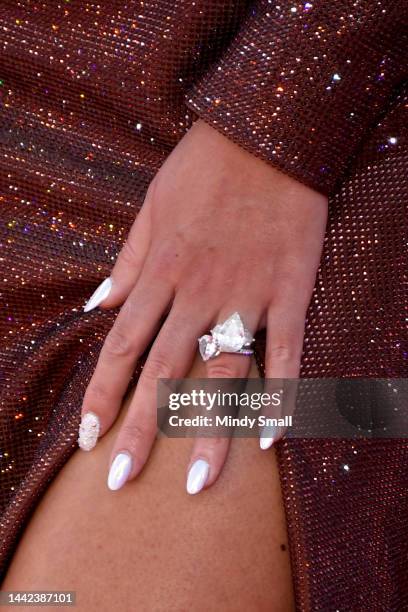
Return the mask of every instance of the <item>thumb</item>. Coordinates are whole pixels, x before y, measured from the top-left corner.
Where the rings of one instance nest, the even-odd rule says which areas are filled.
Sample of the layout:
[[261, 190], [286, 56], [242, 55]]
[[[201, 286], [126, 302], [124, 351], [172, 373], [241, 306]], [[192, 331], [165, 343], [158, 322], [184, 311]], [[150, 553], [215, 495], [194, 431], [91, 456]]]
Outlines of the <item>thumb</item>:
[[105, 278], [98, 286], [84, 307], [84, 312], [88, 312], [98, 306], [109, 309], [123, 304], [135, 285], [142, 269], [149, 247], [151, 235], [151, 225], [150, 214], [147, 200], [146, 198], [131, 228], [128, 236], [119, 254], [109, 277]]

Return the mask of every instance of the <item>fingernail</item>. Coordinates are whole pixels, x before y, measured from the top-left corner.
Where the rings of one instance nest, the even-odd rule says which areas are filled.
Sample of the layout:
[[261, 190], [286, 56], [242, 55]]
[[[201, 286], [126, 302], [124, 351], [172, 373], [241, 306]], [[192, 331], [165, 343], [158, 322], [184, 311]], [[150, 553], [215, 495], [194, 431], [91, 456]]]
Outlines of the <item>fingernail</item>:
[[111, 465], [109, 472], [107, 483], [109, 489], [113, 490], [117, 490], [121, 488], [126, 481], [130, 473], [132, 465], [132, 460], [131, 456], [127, 453], [118, 453], [115, 458]]
[[272, 446], [276, 436], [276, 429], [277, 428], [273, 427], [264, 426], [262, 430], [261, 429], [260, 443], [260, 447], [262, 450], [266, 450], [270, 448]]
[[104, 301], [109, 294], [111, 290], [112, 286], [112, 281], [110, 277], [108, 277], [99, 285], [90, 298], [84, 308], [84, 312], [88, 312], [96, 307], [103, 301]]
[[188, 474], [187, 483], [186, 488], [188, 493], [193, 495], [201, 491], [205, 484], [207, 480], [210, 466], [207, 462], [201, 459], [197, 459], [191, 467]]
[[96, 444], [99, 435], [100, 429], [100, 422], [99, 418], [94, 412], [88, 412], [82, 415], [81, 422], [79, 428], [79, 436], [77, 441], [80, 448], [86, 451], [92, 450]]

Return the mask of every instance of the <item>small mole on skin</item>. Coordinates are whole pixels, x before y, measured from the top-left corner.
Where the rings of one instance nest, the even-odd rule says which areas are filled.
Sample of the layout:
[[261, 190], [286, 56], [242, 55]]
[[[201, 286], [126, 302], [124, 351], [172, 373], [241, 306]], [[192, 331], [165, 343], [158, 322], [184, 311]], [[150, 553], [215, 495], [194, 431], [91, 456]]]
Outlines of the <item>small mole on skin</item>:
[[286, 546], [285, 544], [281, 544], [280, 547], [281, 551], [286, 551]]

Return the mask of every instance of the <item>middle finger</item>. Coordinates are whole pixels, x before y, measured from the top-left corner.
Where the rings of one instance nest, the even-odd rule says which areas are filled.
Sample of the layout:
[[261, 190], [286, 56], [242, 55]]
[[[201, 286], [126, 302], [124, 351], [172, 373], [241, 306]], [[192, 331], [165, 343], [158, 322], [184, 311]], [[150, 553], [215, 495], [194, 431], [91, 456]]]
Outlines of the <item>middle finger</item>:
[[[176, 296], [168, 316], [155, 340], [139, 378], [133, 398], [116, 440], [110, 457], [111, 465], [108, 480], [108, 487], [114, 490], [121, 487], [126, 481], [134, 478], [142, 469], [149, 455], [157, 430], [157, 379], [162, 378], [182, 378], [192, 364], [197, 348], [197, 340], [213, 316], [205, 304], [191, 306], [191, 301]], [[202, 313], [198, 319], [197, 312]], [[122, 465], [126, 466], [125, 473]]]

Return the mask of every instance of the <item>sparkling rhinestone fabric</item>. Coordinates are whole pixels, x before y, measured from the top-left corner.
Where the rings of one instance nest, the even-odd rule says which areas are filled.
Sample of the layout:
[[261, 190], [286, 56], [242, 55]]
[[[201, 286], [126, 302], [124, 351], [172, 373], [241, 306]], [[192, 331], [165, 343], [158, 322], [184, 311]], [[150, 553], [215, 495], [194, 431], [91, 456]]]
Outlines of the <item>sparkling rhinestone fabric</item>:
[[[3, 577], [20, 534], [44, 490], [77, 447], [81, 402], [105, 336], [119, 310], [82, 312], [83, 306], [96, 287], [108, 274], [143, 201], [149, 183], [170, 152], [198, 115], [249, 151], [330, 196], [330, 215], [320, 269], [307, 319], [301, 375], [307, 377], [362, 376], [408, 376], [407, 302], [408, 182], [407, 128], [406, 45], [406, 3], [368, 0], [330, 2], [119, 1], [106, 2], [3, 0], [0, 5], [0, 196], [1, 200], [0, 253], [1, 280], [0, 337], [0, 570]], [[408, 611], [408, 469], [408, 443], [385, 439], [355, 443], [347, 440], [295, 440], [279, 442], [277, 450], [287, 520], [297, 606], [300, 611]], [[259, 367], [263, 373], [265, 333], [259, 331], [256, 344]], [[135, 383], [144, 362], [141, 358], [131, 384]]]

